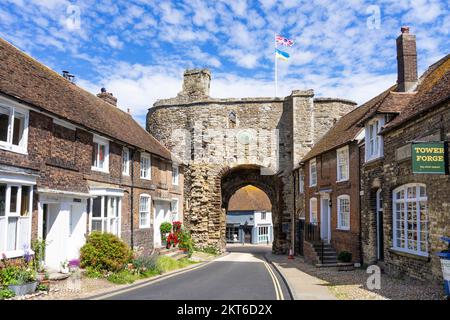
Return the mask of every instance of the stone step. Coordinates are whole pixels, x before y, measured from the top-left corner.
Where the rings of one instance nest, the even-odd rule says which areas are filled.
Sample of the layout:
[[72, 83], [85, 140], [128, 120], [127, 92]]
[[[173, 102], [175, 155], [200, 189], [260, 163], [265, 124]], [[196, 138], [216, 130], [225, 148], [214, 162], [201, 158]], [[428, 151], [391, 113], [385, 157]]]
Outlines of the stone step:
[[176, 252], [180, 249], [176, 247], [172, 247], [168, 249], [164, 248], [156, 249], [157, 250], [159, 255], [167, 255], [171, 253]]

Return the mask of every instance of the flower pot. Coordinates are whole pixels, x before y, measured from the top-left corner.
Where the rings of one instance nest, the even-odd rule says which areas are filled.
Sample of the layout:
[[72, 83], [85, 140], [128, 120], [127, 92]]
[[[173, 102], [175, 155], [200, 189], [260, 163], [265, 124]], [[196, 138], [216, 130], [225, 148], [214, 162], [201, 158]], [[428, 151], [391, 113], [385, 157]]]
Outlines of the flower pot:
[[14, 292], [16, 296], [21, 296], [25, 295], [30, 294], [36, 291], [36, 290], [38, 283], [37, 281], [33, 281], [35, 282], [31, 282], [20, 285], [9, 285], [8, 288]]

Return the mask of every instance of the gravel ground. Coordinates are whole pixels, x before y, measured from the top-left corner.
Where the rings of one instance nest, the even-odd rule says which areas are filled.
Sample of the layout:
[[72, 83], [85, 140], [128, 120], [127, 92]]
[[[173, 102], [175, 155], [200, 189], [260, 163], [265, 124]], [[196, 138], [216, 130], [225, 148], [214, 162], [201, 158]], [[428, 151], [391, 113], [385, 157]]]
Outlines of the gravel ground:
[[406, 277], [402, 279], [393, 277], [386, 274], [381, 273], [381, 280], [380, 289], [368, 289], [366, 283], [368, 278], [371, 274], [366, 273], [365, 269], [359, 268], [352, 271], [339, 271], [335, 269], [327, 268], [320, 268], [301, 262], [298, 267], [304, 272], [327, 282], [329, 289], [338, 299], [353, 300], [383, 300], [387, 299], [398, 300], [438, 300], [445, 299], [443, 292], [443, 288], [440, 286], [420, 281]]

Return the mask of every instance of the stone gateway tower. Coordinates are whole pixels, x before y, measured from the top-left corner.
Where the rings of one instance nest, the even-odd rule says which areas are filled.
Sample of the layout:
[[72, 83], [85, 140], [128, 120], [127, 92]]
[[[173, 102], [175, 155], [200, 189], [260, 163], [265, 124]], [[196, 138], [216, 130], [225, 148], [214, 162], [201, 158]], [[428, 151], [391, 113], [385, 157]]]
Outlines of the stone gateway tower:
[[292, 170], [311, 147], [339, 118], [353, 109], [357, 104], [348, 100], [329, 98], [314, 98], [313, 90], [295, 90], [285, 98], [272, 97], [264, 98], [216, 99], [209, 96], [211, 73], [206, 69], [194, 69], [185, 71], [181, 92], [174, 98], [157, 101], [147, 114], [146, 128], [151, 133], [187, 165], [185, 176], [185, 223], [191, 230], [194, 241], [199, 247], [213, 246], [220, 249], [225, 248], [226, 211], [229, 199], [239, 189], [247, 185], [253, 185], [264, 191], [271, 200], [273, 221], [273, 251], [277, 253], [285, 253], [289, 248], [292, 235], [292, 223], [294, 196], [294, 190]]

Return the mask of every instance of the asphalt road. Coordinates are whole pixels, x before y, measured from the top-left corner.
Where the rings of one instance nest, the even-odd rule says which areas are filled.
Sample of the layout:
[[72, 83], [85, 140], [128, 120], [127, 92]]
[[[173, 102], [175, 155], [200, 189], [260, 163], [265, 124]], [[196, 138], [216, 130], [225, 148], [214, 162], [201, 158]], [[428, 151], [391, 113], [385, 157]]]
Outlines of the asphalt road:
[[258, 246], [237, 246], [229, 248], [229, 254], [197, 269], [166, 278], [159, 281], [133, 288], [96, 298], [112, 300], [230, 300], [266, 300], [291, 299], [288, 291], [282, 279], [275, 269], [266, 262], [262, 254], [271, 248]]

